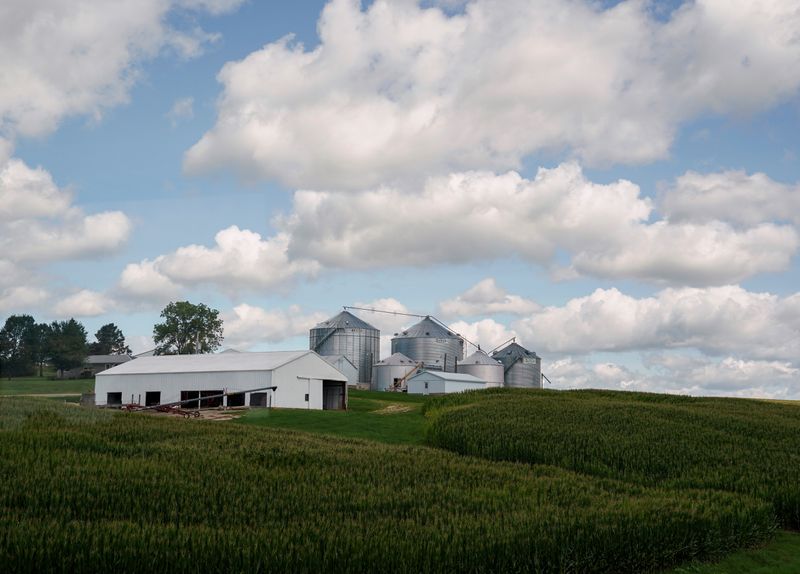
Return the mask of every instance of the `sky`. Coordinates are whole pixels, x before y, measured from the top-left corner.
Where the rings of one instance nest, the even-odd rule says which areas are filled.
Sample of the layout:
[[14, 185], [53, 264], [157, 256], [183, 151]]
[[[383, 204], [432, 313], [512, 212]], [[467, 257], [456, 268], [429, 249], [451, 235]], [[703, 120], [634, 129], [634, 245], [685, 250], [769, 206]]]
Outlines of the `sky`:
[[[27, 312], [42, 322], [76, 317], [91, 334], [110, 321], [121, 327], [135, 353], [152, 348], [152, 329], [167, 302], [185, 299], [217, 308], [224, 321], [225, 346], [242, 350], [306, 349], [309, 328], [349, 305], [436, 316], [486, 350], [512, 338], [540, 355], [550, 388], [599, 388], [750, 397], [800, 398], [800, 9], [797, 0], [598, 1], [594, 0], [338, 0], [285, 3], [236, 0], [10, 0], [0, 5], [0, 318]], [[382, 330], [382, 353], [388, 354], [391, 335], [409, 324], [409, 318], [361, 311], [360, 316]]]

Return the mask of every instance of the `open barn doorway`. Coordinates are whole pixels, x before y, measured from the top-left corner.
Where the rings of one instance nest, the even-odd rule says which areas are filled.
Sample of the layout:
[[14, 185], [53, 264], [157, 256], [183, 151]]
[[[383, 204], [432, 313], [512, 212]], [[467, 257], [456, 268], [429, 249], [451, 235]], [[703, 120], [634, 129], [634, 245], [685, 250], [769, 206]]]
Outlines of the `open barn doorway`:
[[341, 410], [346, 409], [346, 383], [339, 381], [333, 381], [323, 380], [323, 410]]

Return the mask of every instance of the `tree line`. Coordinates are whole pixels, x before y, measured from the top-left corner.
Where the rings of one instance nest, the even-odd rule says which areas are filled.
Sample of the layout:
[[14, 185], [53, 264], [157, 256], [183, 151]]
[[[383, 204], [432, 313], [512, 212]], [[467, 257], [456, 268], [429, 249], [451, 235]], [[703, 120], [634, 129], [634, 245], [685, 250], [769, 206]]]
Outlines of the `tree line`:
[[[33, 375], [37, 370], [42, 377], [44, 365], [49, 362], [62, 376], [64, 371], [81, 366], [89, 355], [115, 355], [132, 353], [121, 330], [113, 323], [103, 325], [95, 334], [96, 343], [88, 343], [86, 328], [73, 318], [65, 321], [54, 321], [50, 323], [37, 323], [31, 315], [10, 315], [0, 333], [0, 376], [11, 377]], [[219, 317], [219, 311], [202, 304], [193, 304], [187, 301], [170, 302], [160, 313], [163, 322], [155, 325], [153, 330], [154, 354], [161, 355], [212, 353], [220, 347], [223, 339], [223, 321]]]
[[122, 331], [113, 323], [103, 325], [95, 334], [96, 342], [88, 343], [86, 328], [73, 318], [49, 323], [37, 323], [31, 315], [22, 314], [9, 316], [0, 332], [0, 376], [10, 377], [17, 376], [30, 376], [37, 372], [42, 377], [44, 365], [49, 362], [60, 374], [67, 370], [81, 366], [89, 354], [130, 354], [131, 350], [127, 345]]

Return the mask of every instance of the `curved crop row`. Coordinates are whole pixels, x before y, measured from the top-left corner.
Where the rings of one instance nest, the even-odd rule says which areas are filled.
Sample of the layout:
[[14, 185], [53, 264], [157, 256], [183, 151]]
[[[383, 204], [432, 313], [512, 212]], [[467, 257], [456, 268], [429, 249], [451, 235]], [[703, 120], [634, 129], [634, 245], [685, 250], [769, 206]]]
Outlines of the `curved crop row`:
[[0, 565], [12, 572], [334, 572], [648, 572], [694, 558], [712, 556], [764, 539], [774, 526], [770, 506], [747, 497], [711, 491], [676, 492], [587, 477], [551, 467], [489, 462], [422, 447], [400, 447], [360, 441], [342, 441], [305, 434], [151, 416], [97, 413], [96, 418], [71, 407], [20, 399], [0, 399], [0, 420], [14, 421], [0, 430]]
[[595, 476], [621, 480], [639, 485], [675, 488], [708, 488], [752, 495], [772, 503], [782, 526], [800, 529], [800, 407], [741, 399], [696, 398], [665, 395], [595, 391], [560, 392], [499, 389], [436, 399], [426, 406], [431, 422], [427, 437], [429, 443], [449, 450], [490, 459], [553, 465]]

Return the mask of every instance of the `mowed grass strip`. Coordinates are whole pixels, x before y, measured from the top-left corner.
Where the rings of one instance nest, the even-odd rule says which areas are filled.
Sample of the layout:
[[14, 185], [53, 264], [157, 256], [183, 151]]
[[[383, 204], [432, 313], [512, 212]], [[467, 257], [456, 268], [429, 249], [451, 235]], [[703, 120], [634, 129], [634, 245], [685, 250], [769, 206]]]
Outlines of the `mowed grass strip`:
[[60, 380], [54, 380], [43, 377], [24, 377], [22, 378], [0, 378], [0, 396], [23, 395], [32, 395], [43, 394], [56, 395], [60, 394], [68, 395], [93, 392], [94, 386], [94, 379]]
[[751, 495], [771, 503], [782, 527], [800, 529], [800, 410], [796, 406], [742, 399], [696, 398], [665, 395], [603, 391], [550, 391], [498, 389], [436, 399], [427, 403], [426, 410], [432, 421], [427, 437], [430, 444], [462, 453], [491, 459], [553, 465], [599, 477], [617, 479], [640, 485], [676, 488], [709, 488]]
[[492, 462], [423, 447], [390, 445], [270, 429], [86, 409], [37, 399], [0, 398], [0, 565], [11, 572], [413, 572], [651, 572], [695, 558], [714, 557], [769, 536], [773, 523], [770, 506], [754, 499], [722, 492], [653, 489], [588, 477], [552, 467]]
[[426, 420], [421, 412], [426, 398], [421, 396], [396, 393], [350, 390], [349, 395], [348, 411], [326, 411], [287, 409], [250, 410], [235, 421], [239, 423], [272, 428], [292, 429], [307, 432], [335, 435], [350, 438], [359, 438], [392, 444], [423, 444], [425, 437]]

